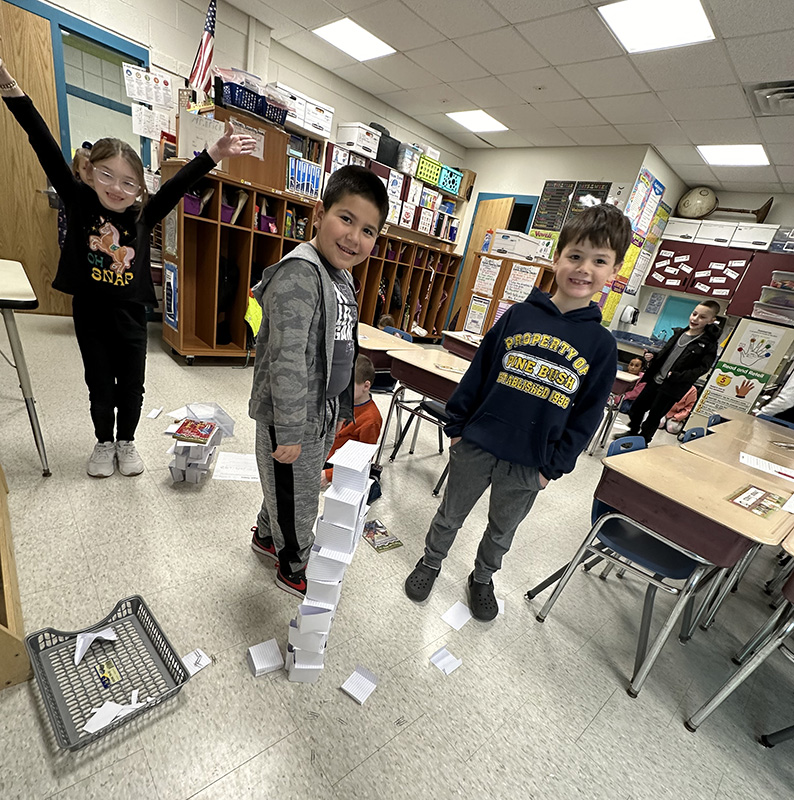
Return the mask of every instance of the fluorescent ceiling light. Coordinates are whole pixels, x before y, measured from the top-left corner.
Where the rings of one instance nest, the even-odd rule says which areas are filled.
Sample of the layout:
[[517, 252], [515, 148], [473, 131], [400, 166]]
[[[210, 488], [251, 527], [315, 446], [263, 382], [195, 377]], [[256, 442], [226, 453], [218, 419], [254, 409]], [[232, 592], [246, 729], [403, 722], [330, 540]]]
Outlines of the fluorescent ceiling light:
[[454, 112], [450, 112], [445, 115], [472, 132], [483, 132], [504, 131], [509, 129], [483, 110], [470, 110], [472, 111]]
[[709, 165], [724, 166], [764, 166], [770, 163], [763, 146], [759, 144], [752, 144], [748, 145], [707, 145], [697, 146], [700, 155]]
[[598, 7], [598, 11], [629, 54], [676, 47], [713, 40], [715, 36], [699, 0], [665, 0], [661, 3], [650, 0], [624, 0]]
[[344, 18], [338, 21], [313, 30], [314, 33], [339, 49], [360, 61], [365, 61], [385, 56], [397, 52], [393, 48], [369, 32], [349, 18]]

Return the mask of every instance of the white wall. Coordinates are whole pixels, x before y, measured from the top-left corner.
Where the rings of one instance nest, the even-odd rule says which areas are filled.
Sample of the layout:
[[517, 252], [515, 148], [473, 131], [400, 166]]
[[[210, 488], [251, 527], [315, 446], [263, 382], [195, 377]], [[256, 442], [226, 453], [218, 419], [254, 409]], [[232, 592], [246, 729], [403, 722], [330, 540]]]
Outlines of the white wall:
[[[748, 209], [755, 209], [761, 206], [768, 200], [770, 196], [774, 197], [774, 203], [765, 223], [787, 226], [794, 226], [794, 194], [750, 193], [731, 193], [718, 190], [716, 193], [719, 201], [719, 205], [724, 207]], [[729, 219], [733, 221], [749, 222], [753, 220], [752, 216], [744, 214], [739, 215], [720, 212], [716, 212], [710, 219]]]

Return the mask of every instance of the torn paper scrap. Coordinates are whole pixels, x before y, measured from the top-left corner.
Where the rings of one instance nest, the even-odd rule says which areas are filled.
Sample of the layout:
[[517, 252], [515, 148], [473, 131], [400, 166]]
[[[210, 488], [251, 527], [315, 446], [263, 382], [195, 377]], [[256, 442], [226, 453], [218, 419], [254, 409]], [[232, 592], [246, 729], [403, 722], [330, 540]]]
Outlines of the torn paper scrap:
[[198, 648], [182, 657], [182, 661], [190, 676], [191, 677], [211, 663], [210, 658], [202, 649]]
[[446, 647], [442, 647], [430, 656], [430, 661], [448, 676], [462, 664], [462, 660], [458, 659], [448, 651]]
[[501, 598], [496, 598], [498, 607], [498, 613], [500, 614], [504, 614], [505, 612], [505, 600]]
[[151, 419], [155, 419], [163, 412], [163, 407], [153, 408], [147, 415], [147, 418]]
[[274, 638], [264, 642], [253, 646], [248, 649], [247, 660], [252, 674], [257, 677], [283, 668], [285, 663], [276, 639]]
[[92, 714], [83, 727], [83, 730], [89, 733], [94, 733], [110, 724], [114, 721], [124, 706], [107, 700], [101, 707]]
[[359, 665], [347, 680], [342, 684], [340, 688], [357, 702], [362, 705], [372, 693], [375, 689], [377, 685], [377, 677], [369, 670]]
[[118, 638], [113, 628], [110, 627], [102, 630], [77, 634], [74, 662], [75, 666], [79, 665], [88, 649], [95, 640], [99, 638], [110, 641], [116, 641]]
[[441, 619], [456, 630], [460, 630], [472, 617], [471, 611], [468, 606], [458, 600], [449, 610], [442, 615]]

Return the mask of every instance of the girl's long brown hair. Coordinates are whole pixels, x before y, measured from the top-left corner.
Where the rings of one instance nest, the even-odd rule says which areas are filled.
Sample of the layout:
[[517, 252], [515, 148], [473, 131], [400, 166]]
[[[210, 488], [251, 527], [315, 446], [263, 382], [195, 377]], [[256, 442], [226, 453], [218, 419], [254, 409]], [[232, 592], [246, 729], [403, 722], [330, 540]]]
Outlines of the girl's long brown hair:
[[140, 212], [149, 200], [144, 174], [144, 169], [139, 156], [129, 144], [120, 139], [107, 137], [100, 139], [94, 143], [90, 151], [89, 160], [92, 165], [104, 160], [119, 156], [123, 158], [134, 173], [141, 188], [140, 200], [136, 199], [133, 205]]

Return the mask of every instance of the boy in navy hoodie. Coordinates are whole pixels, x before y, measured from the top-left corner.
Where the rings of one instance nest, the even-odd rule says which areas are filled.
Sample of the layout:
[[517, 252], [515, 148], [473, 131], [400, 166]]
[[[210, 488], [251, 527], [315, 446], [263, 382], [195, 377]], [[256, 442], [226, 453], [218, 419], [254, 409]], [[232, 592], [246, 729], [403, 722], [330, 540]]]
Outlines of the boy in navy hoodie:
[[491, 487], [488, 522], [468, 582], [468, 600], [474, 618], [489, 622], [498, 614], [492, 578], [510, 547], [517, 528], [529, 512], [539, 491], [571, 470], [598, 424], [616, 374], [617, 356], [614, 338], [601, 324], [601, 313], [591, 297], [616, 275], [631, 239], [630, 221], [614, 206], [599, 204], [575, 216], [563, 227], [554, 258], [556, 289], [552, 296], [534, 288], [526, 301], [512, 305], [485, 336], [467, 372], [446, 406], [451, 420], [444, 430], [451, 437], [449, 475], [444, 497], [427, 533], [424, 554], [404, 583], [407, 596], [418, 603], [426, 599], [462, 524], [487, 487]]

